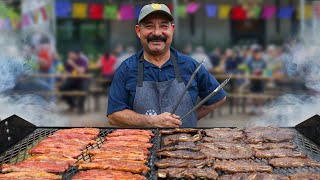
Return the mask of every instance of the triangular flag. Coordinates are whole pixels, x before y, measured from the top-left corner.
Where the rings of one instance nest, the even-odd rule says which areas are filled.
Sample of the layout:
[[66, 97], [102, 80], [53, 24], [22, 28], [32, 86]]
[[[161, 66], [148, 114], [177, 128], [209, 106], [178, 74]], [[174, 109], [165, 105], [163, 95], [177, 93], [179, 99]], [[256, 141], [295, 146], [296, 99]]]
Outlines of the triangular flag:
[[110, 19], [114, 20], [117, 19], [118, 13], [118, 6], [114, 5], [105, 5], [104, 12], [104, 16], [106, 19]]
[[181, 4], [179, 6], [178, 4], [177, 11], [178, 16], [184, 18], [182, 17], [186, 17], [186, 7], [188, 6]]
[[85, 3], [73, 3], [72, 8], [72, 17], [75, 18], [79, 19], [83, 19], [87, 17], [87, 4]]
[[142, 6], [141, 5], [137, 5], [136, 7], [135, 5], [135, 17], [137, 20], [140, 14], [140, 10], [141, 12]]
[[175, 11], [174, 10], [174, 6], [170, 3], [169, 3], [164, 4], [168, 7], [171, 12]]
[[4, 27], [5, 29], [10, 31], [11, 30], [12, 30], [11, 22], [9, 18], [6, 18], [5, 20]]
[[215, 17], [217, 13], [217, 6], [212, 4], [207, 4], [206, 7], [206, 13], [208, 17]]
[[231, 11], [231, 19], [236, 20], [246, 20], [247, 18], [247, 13], [243, 7], [239, 5], [238, 6], [234, 6]]
[[43, 7], [40, 7], [40, 11], [42, 15], [43, 20], [46, 21], [48, 20], [48, 16], [47, 9], [46, 10], [45, 6], [41, 6]]
[[[304, 16], [305, 20], [311, 19], [313, 15], [312, 12], [313, 14], [313, 10], [312, 5], [308, 4], [305, 4], [304, 9]], [[301, 13], [300, 9], [301, 11], [301, 6], [298, 6], [296, 10], [297, 10], [296, 18], [300, 20], [301, 20]]]
[[29, 16], [28, 14], [23, 14], [22, 22], [22, 26], [25, 27], [29, 26], [30, 25], [30, 21]]
[[261, 13], [261, 7], [257, 6], [255, 6], [251, 8], [247, 13], [248, 18], [255, 19], [259, 18]]
[[218, 17], [221, 19], [228, 19], [230, 14], [231, 6], [226, 4], [221, 4], [219, 7], [218, 13]]
[[195, 2], [192, 2], [188, 4], [186, 10], [186, 11], [188, 14], [192, 14], [196, 13], [199, 9], [200, 8], [200, 4]]
[[290, 19], [292, 17], [294, 10], [294, 6], [290, 5], [286, 6], [280, 7], [278, 14], [278, 18], [283, 19]]
[[[65, 1], [60, 0], [55, 2], [55, 12], [56, 16], [62, 18], [66, 18], [71, 16], [72, 8], [72, 4], [70, 2], [66, 1]], [[48, 8], [48, 13], [51, 14], [52, 14], [49, 10]]]
[[34, 24], [38, 24], [39, 22], [40, 13], [39, 9], [35, 9], [32, 13], [33, 19]]
[[133, 20], [134, 18], [134, 7], [132, 5], [128, 4], [124, 5], [121, 5], [120, 8], [120, 20]]
[[273, 16], [274, 18], [274, 16], [276, 12], [276, 6], [274, 5], [265, 5], [263, 9], [261, 17], [264, 19], [271, 19]]
[[92, 19], [98, 20], [103, 18], [103, 13], [104, 11], [103, 7], [104, 8], [103, 4], [99, 3], [90, 3], [89, 6], [89, 18]]

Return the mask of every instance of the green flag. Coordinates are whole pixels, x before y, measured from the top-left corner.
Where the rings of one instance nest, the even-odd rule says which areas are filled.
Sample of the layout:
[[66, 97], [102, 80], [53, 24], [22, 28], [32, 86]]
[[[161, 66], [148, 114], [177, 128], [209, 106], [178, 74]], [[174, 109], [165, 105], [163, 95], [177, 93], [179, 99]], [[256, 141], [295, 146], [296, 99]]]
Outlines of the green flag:
[[184, 5], [178, 5], [177, 10], [178, 17], [186, 17], [186, 7], [188, 6]]
[[110, 19], [114, 20], [117, 19], [118, 15], [118, 7], [115, 5], [106, 5], [104, 9], [104, 18], [106, 19]]

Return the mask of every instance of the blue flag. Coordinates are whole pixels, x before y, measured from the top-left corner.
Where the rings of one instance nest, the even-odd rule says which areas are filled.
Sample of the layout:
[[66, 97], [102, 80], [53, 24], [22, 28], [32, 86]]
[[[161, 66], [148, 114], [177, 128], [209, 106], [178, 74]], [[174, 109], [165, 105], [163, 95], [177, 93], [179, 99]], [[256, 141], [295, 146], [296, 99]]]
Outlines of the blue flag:
[[278, 14], [278, 18], [283, 19], [290, 19], [292, 17], [294, 10], [294, 6], [290, 5], [286, 6], [280, 7]]
[[217, 6], [212, 4], [207, 4], [206, 7], [206, 13], [208, 17], [215, 17], [217, 13]]
[[71, 17], [72, 5], [69, 1], [65, 1], [65, 0], [64, 1], [60, 0], [61, 1], [56, 1], [55, 6], [55, 10], [57, 18], [58, 17], [66, 18], [67, 17]]

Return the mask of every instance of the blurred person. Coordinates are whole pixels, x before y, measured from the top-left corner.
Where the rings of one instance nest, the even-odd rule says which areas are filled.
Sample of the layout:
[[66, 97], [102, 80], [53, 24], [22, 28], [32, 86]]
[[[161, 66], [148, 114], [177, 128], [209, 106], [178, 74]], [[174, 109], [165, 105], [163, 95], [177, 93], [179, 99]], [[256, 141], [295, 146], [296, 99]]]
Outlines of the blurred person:
[[193, 51], [192, 46], [189, 42], [182, 50], [182, 53], [186, 55], [189, 55], [189, 57], [192, 53], [192, 49]]
[[[265, 61], [263, 58], [263, 52], [261, 48], [257, 48], [253, 50], [252, 59], [249, 63], [248, 66], [251, 74], [255, 76], [262, 76], [263, 74], [264, 69], [265, 71], [266, 65]], [[262, 94], [264, 91], [264, 81], [262, 80], [256, 79], [258, 80], [251, 80], [251, 85], [250, 89], [252, 93]], [[261, 112], [261, 107], [263, 102], [259, 99], [253, 98], [253, 104], [254, 108], [251, 114], [260, 114]]]
[[201, 67], [191, 85], [174, 114], [169, 113], [173, 108], [174, 104], [178, 101], [179, 96], [182, 92], [196, 68], [198, 64], [194, 59], [179, 52], [171, 47], [175, 26], [170, 10], [165, 4], [148, 4], [141, 9], [137, 24], [135, 28], [136, 33], [139, 38], [142, 45], [143, 49], [123, 62], [116, 72], [110, 90], [110, 94], [108, 98], [108, 110], [107, 114], [110, 124], [119, 126], [128, 127], [196, 127], [198, 121], [224, 102], [226, 98], [226, 94], [224, 90], [219, 91], [215, 96], [211, 98], [203, 105], [193, 112], [182, 121], [180, 117], [194, 107], [198, 97], [204, 98], [220, 85], [217, 81], [204, 67]]
[[198, 46], [197, 48], [196, 46], [195, 52], [191, 54], [191, 57], [197, 61], [199, 63], [203, 61], [204, 59], [205, 61], [203, 64], [203, 66], [208, 70], [212, 70], [213, 68], [212, 64], [211, 63], [210, 58], [205, 52], [203, 47], [202, 46]]
[[213, 67], [217, 67], [219, 65], [221, 56], [221, 49], [219, 48], [215, 48], [209, 55], [210, 61]]
[[126, 49], [126, 50], [122, 55], [118, 57], [116, 63], [114, 67], [115, 72], [122, 63], [124, 61], [131, 56], [134, 55], [135, 51], [135, 48], [131, 46], [128, 46]]
[[114, 73], [114, 67], [116, 63], [117, 59], [115, 54], [117, 53], [113, 52], [109, 52], [107, 49], [104, 55], [100, 57], [99, 61], [97, 62], [97, 66], [100, 67], [101, 67], [102, 73], [103, 76], [105, 80], [110, 81], [113, 79]]
[[[88, 72], [88, 63], [82, 58], [81, 57], [79, 50], [71, 50], [68, 52], [68, 56], [64, 66], [65, 66], [66, 73], [70, 75], [74, 75], [75, 77], [68, 77], [64, 82], [60, 88], [60, 91], [75, 91], [73, 90], [86, 91], [88, 88], [88, 83], [86, 79], [82, 78], [76, 77], [76, 75], [80, 75], [84, 74]], [[78, 112], [83, 114], [84, 110], [84, 105], [85, 97], [83, 96], [79, 97], [71, 96], [62, 96], [62, 99], [65, 100], [69, 107], [68, 112], [73, 112], [78, 106]]]
[[224, 60], [225, 66], [225, 72], [229, 74], [237, 74], [238, 72], [238, 65], [242, 63], [242, 59], [238, 56], [236, 54], [231, 48], [227, 48], [229, 49], [226, 49], [224, 58], [226, 59]]

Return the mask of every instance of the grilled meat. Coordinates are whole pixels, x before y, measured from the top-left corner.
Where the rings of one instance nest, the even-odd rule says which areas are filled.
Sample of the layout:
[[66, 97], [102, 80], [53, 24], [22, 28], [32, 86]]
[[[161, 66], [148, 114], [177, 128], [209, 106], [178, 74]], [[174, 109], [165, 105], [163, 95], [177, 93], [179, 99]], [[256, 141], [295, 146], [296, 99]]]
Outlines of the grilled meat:
[[167, 151], [182, 150], [186, 150], [199, 151], [200, 149], [199, 145], [198, 147], [194, 142], [179, 142], [177, 145], [165, 147], [158, 150], [156, 151], [158, 152]]
[[120, 136], [137, 135], [143, 135], [149, 137], [155, 136], [154, 135], [150, 130], [146, 130], [132, 129], [118, 129], [107, 135], [107, 137]]
[[245, 129], [246, 140], [248, 143], [252, 143], [254, 144], [262, 142], [281, 142], [292, 141], [294, 135], [292, 131], [288, 129], [273, 127], [262, 127], [258, 126], [260, 127], [249, 128]]
[[261, 173], [256, 172], [251, 174], [249, 173], [238, 173], [230, 175], [225, 175], [219, 178], [221, 179], [218, 180], [289, 180], [289, 178], [284, 176], [278, 175], [277, 174]]
[[25, 171], [23, 172], [13, 172], [5, 174], [0, 174], [0, 180], [16, 180], [20, 179], [27, 180], [59, 180], [63, 178], [59, 175], [54, 174], [43, 171]]
[[176, 151], [167, 151], [157, 152], [157, 153], [158, 156], [162, 156], [174, 158], [189, 159], [206, 159], [206, 155], [201, 152], [195, 152], [183, 150], [178, 150]]
[[77, 160], [71, 157], [64, 156], [61, 154], [55, 153], [52, 153], [48, 154], [39, 154], [32, 156], [28, 157], [27, 160], [36, 161], [64, 161], [68, 163], [68, 165], [74, 165], [77, 161]]
[[182, 133], [197, 133], [202, 130], [190, 128], [176, 128], [174, 129], [168, 129], [160, 130], [160, 134], [167, 134]]
[[229, 137], [203, 137], [203, 141], [209, 143], [220, 142], [224, 142], [237, 143], [237, 144], [241, 142], [242, 139], [235, 139], [231, 136]]
[[92, 135], [98, 136], [100, 131], [98, 128], [73, 128], [69, 129], [64, 129], [56, 131], [54, 134], [72, 134], [76, 133]]
[[64, 156], [75, 158], [81, 155], [82, 154], [82, 150], [70, 149], [54, 148], [50, 148], [38, 146], [34, 148], [33, 148], [28, 152], [31, 154], [42, 154], [57, 153], [62, 154]]
[[116, 146], [112, 146], [114, 147], [102, 148], [96, 149], [92, 149], [87, 151], [87, 154], [91, 155], [100, 154], [104, 154], [107, 150], [110, 154], [110, 152], [115, 153], [126, 153], [130, 152], [130, 154], [145, 155], [151, 154], [150, 153], [146, 148], [128, 147]]
[[318, 172], [303, 172], [295, 174], [289, 176], [290, 180], [319, 180], [320, 178], [320, 173]]
[[231, 173], [251, 172], [267, 172], [271, 173], [272, 171], [272, 167], [267, 165], [255, 162], [251, 160], [235, 160], [231, 161], [223, 160], [221, 161], [217, 161], [214, 166], [214, 169], [217, 170], [225, 171]]
[[213, 149], [217, 148], [222, 149], [239, 148], [246, 148], [248, 147], [244, 144], [237, 143], [227, 142], [215, 142], [211, 143], [199, 143], [198, 146], [202, 148], [209, 148]]
[[162, 159], [156, 162], [155, 163], [156, 166], [160, 168], [176, 167], [179, 168], [200, 168], [204, 166], [211, 166], [213, 163], [213, 161], [205, 159], [203, 160], [197, 160], [181, 159], [169, 158], [165, 158], [167, 159]]
[[72, 180], [89, 180], [93, 179], [98, 180], [96, 179], [107, 180], [121, 180], [125, 179], [136, 180], [145, 180], [147, 179], [143, 176], [135, 174], [133, 174], [129, 172], [118, 171], [108, 170], [99, 170], [93, 169], [95, 170], [90, 170], [81, 172], [73, 177]]
[[148, 156], [144, 155], [132, 154], [134, 153], [126, 152], [113, 152], [105, 151], [104, 153], [96, 154], [91, 158], [95, 160], [98, 159], [122, 159], [126, 160], [141, 161], [146, 161], [146, 160]]
[[311, 166], [320, 166], [320, 163], [312, 160], [308, 158], [299, 158], [286, 157], [282, 158], [277, 158], [269, 160], [269, 164], [275, 167], [281, 167], [285, 168], [294, 167]]
[[158, 172], [158, 177], [163, 178], [179, 178], [194, 179], [198, 178], [205, 179], [216, 179], [218, 178], [218, 174], [217, 173], [214, 169], [210, 168], [202, 168], [204, 169], [198, 168], [168, 168], [164, 169], [159, 169]]
[[252, 147], [252, 148], [261, 150], [270, 149], [276, 149], [280, 148], [291, 149], [296, 149], [297, 146], [295, 145], [291, 142], [282, 142], [278, 143], [264, 143], [252, 144], [248, 144], [248, 146]]
[[193, 136], [192, 136], [189, 134], [183, 133], [179, 133], [181, 134], [168, 135], [163, 138], [163, 142], [164, 146], [167, 146], [174, 143], [181, 142], [193, 142], [201, 140], [202, 137], [201, 134], [197, 134]]
[[103, 145], [101, 146], [104, 148], [106, 148], [112, 146], [119, 146], [132, 147], [149, 148], [150, 148], [154, 145], [151, 143], [149, 143], [137, 141], [105, 141]]
[[306, 157], [306, 155], [305, 154], [298, 151], [297, 151], [290, 149], [281, 149], [281, 148], [279, 149], [261, 150], [255, 150], [256, 152], [255, 156], [258, 158], [269, 158], [286, 157]]
[[238, 148], [234, 147], [226, 149], [220, 149], [216, 147], [209, 147], [211, 148], [205, 147], [200, 150], [200, 152], [204, 153], [208, 158], [227, 159], [245, 159], [253, 157], [255, 153], [255, 151], [250, 148], [246, 148], [242, 147], [243, 148]]
[[3, 173], [10, 172], [14, 172], [31, 171], [35, 170], [36, 171], [43, 171], [55, 173], [61, 173], [67, 170], [69, 166], [67, 162], [63, 161], [54, 161], [50, 160], [46, 161], [39, 161], [25, 160], [14, 165], [8, 164], [3, 164], [2, 167], [2, 171]]
[[112, 170], [129, 172], [136, 173], [142, 173], [144, 174], [148, 172], [149, 170], [149, 168], [143, 163], [145, 162], [134, 161], [122, 160], [118, 160], [104, 159], [106, 160], [94, 162], [96, 161], [90, 162], [81, 162], [77, 165], [79, 165], [78, 169], [80, 170], [89, 169], [108, 169]]
[[[238, 141], [243, 139], [244, 135], [242, 130], [240, 129], [222, 128], [215, 128], [213, 129], [209, 129], [205, 130], [206, 135], [212, 138], [216, 139], [220, 141], [230, 141], [230, 140], [234, 141]], [[208, 137], [207, 139], [209, 139]]]
[[148, 137], [143, 135], [130, 135], [126, 136], [118, 136], [108, 137], [107, 136], [106, 141], [134, 141], [145, 142], [149, 142], [151, 138], [152, 137]]

